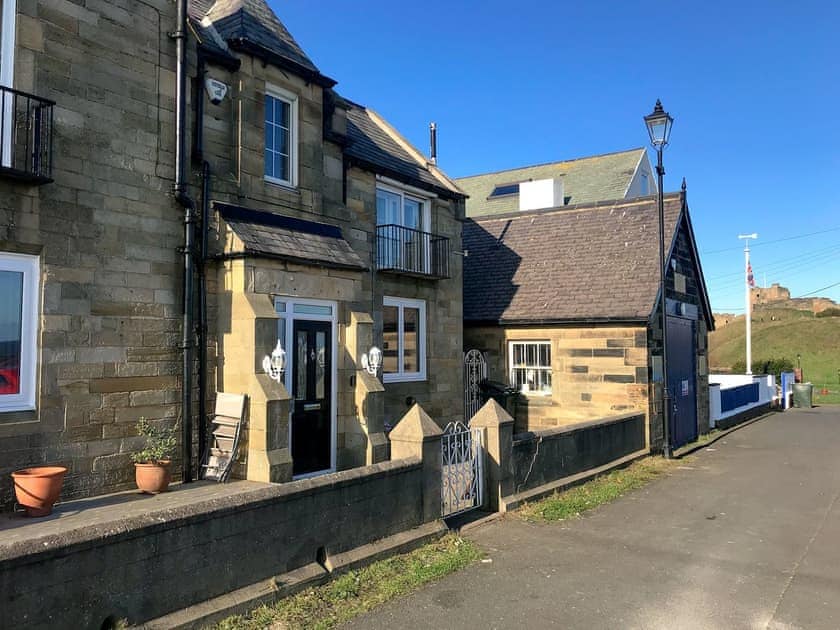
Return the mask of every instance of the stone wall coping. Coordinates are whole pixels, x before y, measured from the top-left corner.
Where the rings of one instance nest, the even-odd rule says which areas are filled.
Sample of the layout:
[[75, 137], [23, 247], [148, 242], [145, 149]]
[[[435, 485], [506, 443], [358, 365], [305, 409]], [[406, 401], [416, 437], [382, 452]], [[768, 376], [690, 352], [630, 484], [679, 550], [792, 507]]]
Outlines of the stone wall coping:
[[[0, 544], [0, 572], [13, 566], [37, 562], [82, 550], [180, 527], [225, 516], [231, 513], [256, 509], [272, 504], [336, 489], [417, 469], [422, 469], [422, 460], [418, 457], [409, 457], [401, 460], [388, 461], [311, 478], [278, 484], [259, 484], [255, 482], [235, 482], [246, 486], [240, 491], [190, 502], [186, 497], [183, 503], [124, 517], [125, 500], [117, 500], [113, 506], [114, 519], [103, 517], [91, 523], [81, 523], [65, 531], [47, 533]], [[10, 527], [0, 523], [0, 532], [40, 524], [17, 521]], [[207, 488], [206, 484], [177, 489], [173, 494], [188, 493], [193, 488]], [[72, 507], [75, 502], [67, 502], [62, 507]], [[126, 493], [109, 496], [118, 498]], [[137, 497], [137, 501], [142, 502], [145, 498]]]
[[616, 415], [592, 420], [584, 421], [559, 427], [520, 433], [513, 436], [514, 445], [535, 441], [539, 439], [554, 439], [566, 434], [584, 430], [597, 426], [621, 423], [641, 417], [643, 419], [646, 413], [639, 411]]
[[513, 424], [514, 419], [498, 402], [491, 398], [479, 410], [470, 421], [470, 428], [485, 428], [498, 427]]
[[415, 403], [398, 422], [389, 434], [389, 439], [393, 442], [407, 442], [412, 443], [425, 442], [438, 439], [443, 435], [443, 431], [425, 411], [418, 403]]

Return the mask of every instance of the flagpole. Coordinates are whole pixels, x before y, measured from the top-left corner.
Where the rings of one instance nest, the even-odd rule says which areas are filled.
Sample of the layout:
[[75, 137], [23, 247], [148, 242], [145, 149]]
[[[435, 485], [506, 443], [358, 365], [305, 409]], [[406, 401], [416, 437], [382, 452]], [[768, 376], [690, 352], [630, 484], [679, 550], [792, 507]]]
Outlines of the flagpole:
[[737, 238], [745, 240], [745, 281], [746, 327], [746, 375], [752, 375], [751, 338], [751, 287], [754, 283], [752, 277], [749, 255], [749, 240], [758, 238], [756, 233], [745, 235], [739, 235]]

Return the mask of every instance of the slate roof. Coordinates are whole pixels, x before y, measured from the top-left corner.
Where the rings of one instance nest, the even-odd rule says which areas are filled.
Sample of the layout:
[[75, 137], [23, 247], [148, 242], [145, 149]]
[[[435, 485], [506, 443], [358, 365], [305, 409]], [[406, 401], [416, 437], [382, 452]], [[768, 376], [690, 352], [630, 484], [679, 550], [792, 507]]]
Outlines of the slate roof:
[[[470, 252], [464, 263], [464, 318], [465, 322], [512, 323], [598, 320], [640, 321], [648, 318], [654, 307], [658, 292], [658, 210], [654, 196], [612, 202], [467, 220], [463, 228], [463, 246]], [[666, 234], [674, 235], [683, 200], [678, 192], [665, 195]]]
[[[310, 59], [264, 0], [216, 0], [205, 12], [206, 20], [212, 24], [224, 40], [232, 47], [261, 57], [275, 64], [289, 69], [321, 85], [330, 86], [334, 85], [335, 81], [324, 76]], [[209, 3], [205, 0], [192, 0], [197, 10], [206, 8]]]
[[643, 147], [631, 150], [507, 170], [454, 179], [455, 183], [469, 196], [466, 206], [466, 216], [481, 216], [519, 211], [519, 198], [517, 194], [487, 199], [496, 186], [563, 176], [566, 204], [576, 205], [624, 198], [637, 167], [646, 151]]
[[244, 244], [242, 251], [226, 252], [226, 255], [251, 255], [285, 260], [302, 264], [363, 271], [368, 268], [343, 237], [339, 227], [240, 207], [216, 202], [214, 206], [222, 218]]
[[362, 166], [366, 166], [380, 173], [408, 184], [430, 189], [448, 196], [462, 196], [462, 193], [456, 185], [438, 169], [427, 161], [426, 157], [406, 140], [377, 113], [367, 108], [345, 100], [347, 108], [347, 132], [349, 144], [345, 151], [346, 155], [356, 160]]

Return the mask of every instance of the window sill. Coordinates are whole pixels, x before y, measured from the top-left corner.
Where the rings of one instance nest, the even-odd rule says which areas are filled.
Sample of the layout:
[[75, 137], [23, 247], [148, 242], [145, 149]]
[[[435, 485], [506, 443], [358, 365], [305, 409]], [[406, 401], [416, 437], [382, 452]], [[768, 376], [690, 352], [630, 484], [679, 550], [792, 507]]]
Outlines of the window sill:
[[399, 374], [383, 374], [383, 383], [387, 384], [391, 383], [414, 382], [425, 382], [427, 379], [425, 374], [407, 374], [403, 375]]
[[520, 392], [520, 395], [523, 397], [527, 404], [533, 404], [534, 406], [549, 405], [553, 404], [551, 393], [526, 393]]
[[264, 176], [264, 181], [269, 184], [273, 186], [294, 194], [300, 194], [298, 187], [290, 182], [285, 181], [273, 178], [268, 176]]
[[29, 423], [38, 423], [38, 417], [37, 410], [33, 408], [25, 408], [23, 409], [0, 409], [0, 425], [24, 424]]

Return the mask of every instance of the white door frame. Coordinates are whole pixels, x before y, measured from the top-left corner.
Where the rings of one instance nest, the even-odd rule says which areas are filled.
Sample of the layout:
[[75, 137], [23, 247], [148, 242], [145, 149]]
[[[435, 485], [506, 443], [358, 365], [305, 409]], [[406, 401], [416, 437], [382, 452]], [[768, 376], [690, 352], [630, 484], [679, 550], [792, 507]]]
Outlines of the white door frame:
[[[286, 345], [291, 347], [284, 349], [286, 353], [285, 386], [290, 395], [292, 391], [292, 383], [294, 368], [293, 363], [294, 359], [293, 342], [294, 321], [322, 321], [331, 323], [331, 350], [332, 354], [331, 367], [331, 390], [330, 394], [331, 414], [331, 443], [330, 468], [322, 470], [294, 476], [293, 479], [303, 479], [330, 473], [336, 471], [337, 443], [337, 364], [338, 353], [337, 314], [338, 307], [337, 302], [328, 300], [309, 299], [292, 296], [275, 296], [275, 309], [278, 316], [284, 319]], [[295, 313], [295, 306], [330, 307], [330, 314]], [[292, 418], [294, 411], [294, 400], [290, 402], [288, 429], [288, 439], [290, 454], [292, 446]], [[279, 309], [280, 303], [285, 304], [285, 311], [281, 312]], [[278, 321], [278, 338], [280, 324]]]

